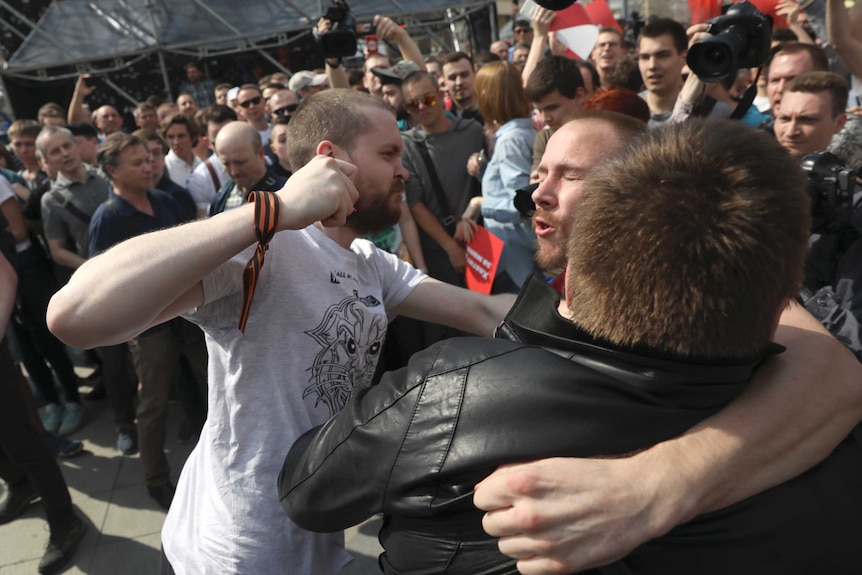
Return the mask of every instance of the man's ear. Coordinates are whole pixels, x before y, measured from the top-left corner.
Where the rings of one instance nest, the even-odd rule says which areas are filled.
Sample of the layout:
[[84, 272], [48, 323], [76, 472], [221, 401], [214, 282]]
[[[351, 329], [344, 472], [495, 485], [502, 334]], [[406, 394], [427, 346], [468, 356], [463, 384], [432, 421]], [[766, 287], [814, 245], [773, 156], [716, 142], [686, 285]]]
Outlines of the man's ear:
[[322, 140], [318, 145], [316, 149], [317, 155], [322, 155], [334, 158], [341, 158], [342, 156], [341, 149], [337, 145], [332, 142], [328, 140]]
[[844, 127], [846, 123], [847, 119], [847, 114], [842, 112], [836, 119], [835, 124], [835, 134], [841, 131]]

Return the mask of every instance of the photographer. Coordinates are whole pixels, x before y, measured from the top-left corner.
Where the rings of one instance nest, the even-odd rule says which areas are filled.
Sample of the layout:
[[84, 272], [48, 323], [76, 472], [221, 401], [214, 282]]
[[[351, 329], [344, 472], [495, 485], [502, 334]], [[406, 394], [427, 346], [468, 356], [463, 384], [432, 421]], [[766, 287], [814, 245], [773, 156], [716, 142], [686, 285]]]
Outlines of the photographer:
[[[862, 294], [859, 287], [862, 283], [862, 192], [850, 197], [854, 182], [852, 176], [844, 182], [841, 177], [831, 179], [843, 166], [837, 164], [838, 157], [831, 156], [832, 164], [825, 169], [809, 169], [810, 188], [816, 191], [813, 232], [805, 264], [805, 280], [802, 298], [807, 310], [862, 361]], [[798, 76], [788, 83], [782, 95], [781, 107], [775, 122], [775, 134], [782, 146], [797, 160], [827, 148], [833, 136], [843, 129], [847, 119], [845, 111], [849, 88], [841, 76], [828, 72], [810, 72]], [[833, 192], [839, 200], [833, 207], [826, 198]]]
[[708, 117], [714, 119], [739, 119], [747, 125], [755, 126], [764, 119], [744, 96], [738, 105], [730, 98], [729, 90], [740, 69], [763, 66], [767, 58], [771, 36], [771, 28], [768, 21], [751, 3], [743, 2], [735, 5], [724, 15], [705, 23], [693, 25], [686, 31], [689, 41], [687, 63], [691, 71], [677, 98], [671, 118], [671, 122], [681, 122], [693, 116]]
[[[320, 45], [323, 50], [330, 87], [335, 88], [349, 88], [347, 75], [342, 66], [342, 58], [354, 55], [356, 48], [356, 34], [357, 26], [346, 2], [342, 0], [335, 0], [317, 23], [316, 31]], [[394, 41], [398, 47], [403, 59], [415, 62], [421, 70], [425, 69], [424, 59], [418, 46], [405, 30], [390, 18], [375, 14], [370, 30], [366, 33], [375, 35], [378, 41]], [[371, 73], [371, 67], [386, 68], [392, 66], [387, 55], [375, 52], [365, 54], [367, 61], [375, 60], [373, 66], [366, 66], [365, 85], [369, 92], [376, 97], [382, 97], [382, 87], [378, 78]]]

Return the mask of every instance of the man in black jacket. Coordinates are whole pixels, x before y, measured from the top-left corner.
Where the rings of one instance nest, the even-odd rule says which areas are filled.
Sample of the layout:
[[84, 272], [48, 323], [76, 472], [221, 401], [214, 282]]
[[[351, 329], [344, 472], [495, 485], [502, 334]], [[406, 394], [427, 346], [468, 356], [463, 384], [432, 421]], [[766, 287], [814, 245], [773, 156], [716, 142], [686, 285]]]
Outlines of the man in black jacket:
[[[782, 311], [799, 290], [809, 219], [804, 174], [773, 142], [737, 125], [693, 123], [650, 135], [628, 154], [606, 163], [591, 174], [571, 226], [565, 304], [540, 282], [529, 283], [497, 334], [508, 341], [448, 341], [414, 357], [407, 369], [386, 375], [380, 385], [356, 396], [335, 419], [299, 439], [287, 457], [279, 484], [283, 506], [299, 525], [314, 530], [339, 530], [378, 512], [384, 513], [382, 566], [387, 573], [515, 573], [516, 566], [482, 530], [481, 514], [472, 504], [473, 487], [500, 464], [553, 456], [616, 456], [638, 451], [681, 433], [731, 402], [745, 387], [756, 366], [778, 351], [770, 342]], [[596, 573], [788, 573], [805, 572], [856, 573], [862, 566], [862, 554], [857, 547], [862, 496], [854, 486], [862, 477], [861, 447], [852, 434], [820, 465], [800, 477], [719, 512], [702, 515], [639, 548]]]

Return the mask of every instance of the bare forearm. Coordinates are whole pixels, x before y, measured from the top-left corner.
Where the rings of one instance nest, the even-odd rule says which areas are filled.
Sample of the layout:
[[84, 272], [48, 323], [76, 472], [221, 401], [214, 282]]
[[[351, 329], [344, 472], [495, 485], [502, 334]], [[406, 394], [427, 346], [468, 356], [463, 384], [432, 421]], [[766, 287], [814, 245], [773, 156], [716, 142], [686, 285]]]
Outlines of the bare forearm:
[[850, 26], [856, 40], [862, 42], [862, 2], [856, 1], [853, 6], [848, 10], [849, 14]]
[[791, 24], [789, 27], [797, 36], [799, 42], [805, 44], [814, 44], [814, 41], [805, 29], [805, 28], [798, 24]]
[[68, 123], [73, 123], [81, 121], [81, 115], [83, 110], [84, 98], [84, 94], [79, 90], [77, 84], [68, 108], [67, 119]]
[[525, 87], [530, 76], [538, 64], [544, 56], [545, 48], [548, 39], [546, 35], [534, 34], [530, 50], [522, 72], [522, 81]]
[[826, 23], [828, 38], [830, 43], [845, 65], [850, 73], [858, 77], [862, 77], [862, 44], [854, 37], [850, 19], [842, 0], [827, 0]]
[[342, 64], [334, 68], [327, 63], [325, 68], [330, 88], [350, 88], [348, 77]]
[[666, 442], [636, 456], [671, 470], [679, 483], [673, 490], [667, 490], [668, 501], [674, 499], [673, 524], [687, 520], [698, 514], [722, 508], [790, 479], [820, 462], [862, 418], [862, 367], [846, 349], [827, 334], [814, 319], [797, 305], [783, 316], [777, 340], [788, 348], [787, 352], [769, 361], [760, 369], [750, 388], [737, 401], [677, 439]]
[[416, 268], [427, 272], [427, 266], [421, 246], [417, 226], [415, 221], [406, 202], [402, 202], [402, 215], [399, 221], [399, 227], [400, 227], [404, 242], [407, 247], [411, 260]]
[[447, 251], [456, 247], [457, 244], [452, 236], [450, 236], [440, 223], [436, 216], [422, 203], [417, 203], [410, 207], [412, 216], [418, 226], [442, 248]]
[[418, 46], [408, 33], [404, 29], [403, 34], [399, 34], [395, 41], [404, 60], [412, 61], [417, 64], [422, 71], [426, 71], [424, 59]]
[[49, 328], [63, 341], [84, 348], [125, 340], [139, 333], [154, 323], [168, 307], [194, 287], [210, 272], [256, 240], [253, 225], [254, 206], [247, 205], [215, 218], [200, 220], [181, 226], [132, 238], [85, 262], [51, 301], [48, 312]]
[[86, 262], [86, 259], [67, 249], [63, 248], [59, 248], [53, 245], [50, 245], [51, 241], [49, 239], [49, 246], [52, 259], [58, 264], [73, 269], [77, 269]]
[[0, 255], [0, 289], [0, 320], [0, 342], [5, 337], [8, 321], [11, 315], [16, 297], [17, 287], [17, 277], [13, 268], [6, 258]]

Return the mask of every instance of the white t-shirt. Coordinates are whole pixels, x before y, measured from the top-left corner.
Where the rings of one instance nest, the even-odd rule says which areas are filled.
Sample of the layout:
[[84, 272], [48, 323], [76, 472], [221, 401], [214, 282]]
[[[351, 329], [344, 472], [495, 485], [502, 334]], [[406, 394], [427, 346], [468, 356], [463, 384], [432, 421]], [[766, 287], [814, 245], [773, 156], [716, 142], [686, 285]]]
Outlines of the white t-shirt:
[[171, 149], [165, 157], [165, 165], [171, 180], [181, 187], [186, 188], [188, 177], [202, 162], [197, 156], [192, 155], [193, 160], [191, 165], [187, 163], [173, 152]]
[[313, 226], [301, 231], [278, 233], [271, 243], [253, 301], [245, 335], [237, 329], [242, 294], [241, 279], [243, 269], [254, 248], [247, 249], [203, 279], [205, 304], [186, 317], [204, 329], [209, 353], [209, 413], [199, 441], [185, 464], [162, 533], [163, 549], [177, 575], [242, 573], [251, 575], [285, 573], [309, 575], [333, 574], [351, 559], [343, 547], [343, 534], [314, 534], [296, 527], [283, 511], [277, 496], [277, 478], [288, 450], [300, 434], [324, 422], [343, 406], [353, 389], [368, 386], [376, 368], [387, 325], [386, 311], [399, 304], [426, 275], [362, 239], [354, 241], [350, 250], [343, 249]]
[[11, 185], [11, 183], [2, 176], [0, 176], [0, 204], [2, 204], [11, 198], [15, 198], [15, 194], [14, 190]]
[[196, 205], [197, 209], [209, 210], [210, 205], [215, 195], [222, 186], [231, 179], [226, 173], [222, 164], [216, 154], [210, 156], [209, 161], [213, 168], [219, 181], [219, 185], [216, 187], [206, 163], [202, 161], [189, 176], [187, 182], [186, 186]]

